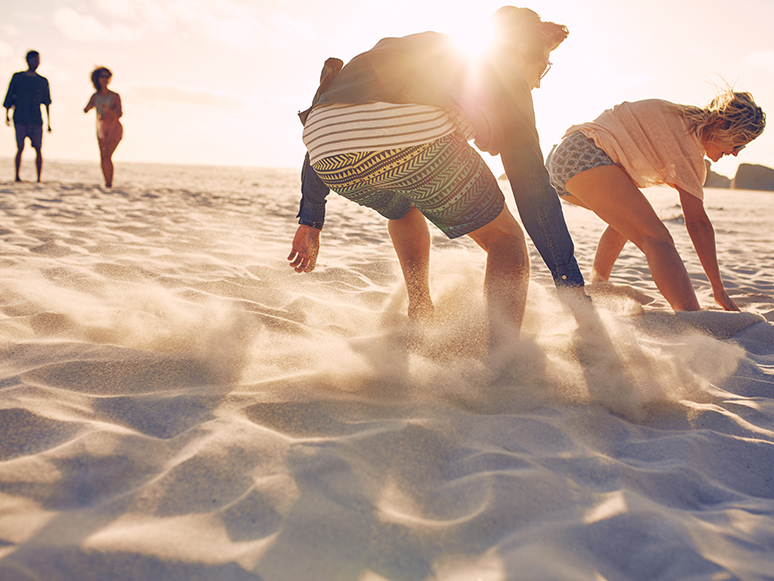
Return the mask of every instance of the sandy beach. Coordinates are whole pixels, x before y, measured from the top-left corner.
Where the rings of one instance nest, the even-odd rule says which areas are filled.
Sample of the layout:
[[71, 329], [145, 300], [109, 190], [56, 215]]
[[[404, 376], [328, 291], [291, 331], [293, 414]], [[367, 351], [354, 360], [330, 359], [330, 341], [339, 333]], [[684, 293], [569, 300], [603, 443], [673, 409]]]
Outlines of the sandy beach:
[[[706, 311], [675, 316], [653, 286], [643, 254], [627, 244], [607, 285], [590, 285], [595, 309], [579, 312], [558, 299], [547, 269], [531, 247], [532, 275], [522, 339], [513, 351], [490, 358], [484, 349], [483, 252], [467, 239], [449, 241], [433, 229], [432, 287], [439, 323], [420, 332], [407, 324], [405, 291], [383, 218], [332, 194], [317, 271], [299, 276], [287, 264], [298, 204], [298, 170], [116, 163], [115, 189], [103, 188], [97, 163], [46, 161], [42, 184], [11, 182], [12, 159], [1, 159], [0, 202], [0, 579], [4, 581], [60, 580], [469, 581], [532, 580], [774, 580], [774, 193], [708, 189], [705, 203], [716, 232], [721, 273], [742, 314], [719, 311], [683, 224], [676, 192], [664, 187], [646, 193], [671, 231]], [[585, 209], [563, 205], [582, 271], [588, 277], [602, 222]], [[22, 178], [32, 179], [32, 158], [27, 156]], [[506, 181], [500, 181], [512, 210], [514, 204]]]

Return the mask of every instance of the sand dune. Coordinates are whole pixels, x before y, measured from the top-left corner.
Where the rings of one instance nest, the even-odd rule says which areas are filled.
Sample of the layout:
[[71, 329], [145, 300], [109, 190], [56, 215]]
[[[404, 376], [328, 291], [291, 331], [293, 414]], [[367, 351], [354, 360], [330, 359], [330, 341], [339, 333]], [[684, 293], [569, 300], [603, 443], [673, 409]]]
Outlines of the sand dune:
[[[536, 254], [522, 341], [513, 350], [488, 356], [484, 347], [483, 254], [470, 243], [434, 237], [432, 282], [439, 320], [433, 329], [415, 330], [405, 320], [405, 298], [383, 219], [333, 196], [317, 272], [293, 274], [286, 261], [297, 205], [297, 171], [119, 164], [114, 191], [100, 188], [97, 164], [47, 162], [43, 184], [0, 182], [0, 580], [330, 580], [381, 581], [464, 580], [773, 579], [774, 564], [774, 257], [769, 226], [774, 197], [766, 193], [709, 190], [706, 204], [717, 231], [721, 270], [742, 313], [719, 312], [680, 220], [675, 194], [667, 189], [648, 192], [685, 258], [705, 312], [674, 315], [654, 288], [641, 253], [627, 245], [609, 284], [589, 287], [595, 306], [560, 301]], [[602, 225], [587, 211], [565, 207], [580, 264], [587, 273]]]

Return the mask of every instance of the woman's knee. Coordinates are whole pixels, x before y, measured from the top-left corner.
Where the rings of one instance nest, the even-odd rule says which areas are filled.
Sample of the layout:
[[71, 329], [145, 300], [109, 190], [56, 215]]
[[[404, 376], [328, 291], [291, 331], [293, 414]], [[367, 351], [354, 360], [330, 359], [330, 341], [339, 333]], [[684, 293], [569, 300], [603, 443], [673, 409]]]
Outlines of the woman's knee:
[[661, 254], [675, 250], [675, 244], [673, 239], [667, 228], [662, 223], [660, 228], [654, 228], [653, 230], [645, 232], [638, 236], [631, 241], [646, 254]]

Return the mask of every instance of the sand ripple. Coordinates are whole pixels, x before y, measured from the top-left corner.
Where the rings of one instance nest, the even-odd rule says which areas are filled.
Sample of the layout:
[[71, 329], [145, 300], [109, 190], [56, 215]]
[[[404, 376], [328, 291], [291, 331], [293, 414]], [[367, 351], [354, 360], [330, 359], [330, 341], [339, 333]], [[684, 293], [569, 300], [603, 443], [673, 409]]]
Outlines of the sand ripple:
[[[436, 240], [432, 277], [440, 324], [422, 333], [405, 325], [403, 293], [383, 219], [332, 197], [318, 272], [297, 276], [285, 265], [297, 204], [297, 171], [133, 166], [119, 167], [119, 187], [109, 192], [97, 186], [96, 167], [51, 162], [49, 184], [0, 184], [0, 580], [139, 579], [422, 581], [427, 580], [771, 579], [774, 568], [774, 273], [768, 234], [755, 223], [774, 209], [774, 197], [752, 193], [755, 203], [712, 191], [723, 273], [742, 312], [673, 315], [654, 290], [641, 254], [627, 246], [610, 284], [594, 288], [595, 307], [560, 304], [536, 256], [523, 339], [515, 350], [487, 358], [481, 345], [483, 256], [471, 243]], [[566, 212], [586, 271], [602, 225], [573, 207]], [[686, 259], [703, 305], [712, 307], [710, 291], [695, 257]], [[691, 254], [681, 221], [666, 220], [684, 257]], [[674, 215], [670, 192], [655, 192], [655, 206], [667, 219]]]

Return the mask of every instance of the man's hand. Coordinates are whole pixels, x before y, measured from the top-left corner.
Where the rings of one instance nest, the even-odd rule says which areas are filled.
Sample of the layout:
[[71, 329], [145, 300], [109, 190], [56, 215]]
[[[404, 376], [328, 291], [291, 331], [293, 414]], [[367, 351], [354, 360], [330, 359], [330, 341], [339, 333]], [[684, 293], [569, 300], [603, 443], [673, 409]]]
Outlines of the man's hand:
[[306, 225], [301, 224], [298, 228], [293, 240], [291, 252], [288, 257], [291, 266], [297, 272], [309, 272], [313, 271], [315, 267], [320, 245], [320, 230]]

